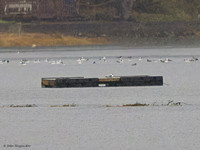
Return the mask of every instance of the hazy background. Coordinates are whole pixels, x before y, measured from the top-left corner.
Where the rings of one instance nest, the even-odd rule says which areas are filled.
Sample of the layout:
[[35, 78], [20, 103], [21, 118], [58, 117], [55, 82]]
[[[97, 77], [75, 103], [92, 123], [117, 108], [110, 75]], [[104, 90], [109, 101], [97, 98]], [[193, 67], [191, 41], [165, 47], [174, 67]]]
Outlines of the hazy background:
[[199, 46], [200, 29], [199, 18], [200, 2], [197, 0], [182, 0], [178, 1], [174, 0], [76, 0], [54, 0], [45, 1], [31, 0], [20, 2], [20, 0], [13, 1], [7, 0], [0, 0], [0, 47], [26, 46], [30, 47], [41, 46], [58, 46], [81, 45], [123, 45], [135, 47], [162, 46], [177, 46], [182, 47], [193, 46]]

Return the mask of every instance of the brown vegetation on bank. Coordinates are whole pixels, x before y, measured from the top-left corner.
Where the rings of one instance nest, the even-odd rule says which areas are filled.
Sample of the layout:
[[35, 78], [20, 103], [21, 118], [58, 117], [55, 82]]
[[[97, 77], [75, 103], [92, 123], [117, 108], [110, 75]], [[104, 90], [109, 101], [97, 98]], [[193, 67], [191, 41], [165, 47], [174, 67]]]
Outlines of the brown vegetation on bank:
[[32, 33], [25, 33], [21, 34], [9, 33], [1, 33], [0, 36], [0, 47], [27, 47], [46, 46], [64, 46], [83, 45], [104, 45], [109, 44], [108, 40], [107, 39], [102, 37], [96, 38], [78, 37], [69, 36], [65, 36], [61, 34], [50, 34]]

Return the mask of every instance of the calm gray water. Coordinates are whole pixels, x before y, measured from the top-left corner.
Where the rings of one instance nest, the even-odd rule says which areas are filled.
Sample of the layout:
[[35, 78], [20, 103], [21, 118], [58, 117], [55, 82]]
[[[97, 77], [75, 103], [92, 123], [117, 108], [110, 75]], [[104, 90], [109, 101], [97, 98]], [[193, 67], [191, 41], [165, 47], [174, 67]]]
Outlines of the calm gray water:
[[[59, 104], [68, 104], [75, 103], [81, 105], [119, 104], [136, 103], [134, 102], [149, 103], [158, 102], [165, 103], [170, 100], [179, 101], [194, 104], [192, 103], [199, 104], [199, 95], [200, 86], [199, 73], [200, 61], [188, 62], [183, 60], [191, 60], [193, 56], [199, 59], [200, 55], [200, 52], [198, 48], [178, 49], [133, 49], [114, 47], [105, 47], [101, 48], [87, 47], [82, 48], [78, 47], [65, 48], [48, 49], [34, 49], [26, 51], [26, 49], [12, 49], [8, 52], [4, 52], [9, 49], [1, 49], [0, 60], [7, 59], [11, 62], [0, 65], [1, 88], [0, 93], [1, 104], [28, 104], [33, 103], [38, 105]], [[81, 88], [47, 89], [41, 88], [41, 78], [46, 77], [65, 77], [69, 76], [94, 77], [103, 77], [106, 75], [112, 73], [117, 76], [144, 75], [159, 75], [164, 77], [164, 81], [165, 83], [163, 87], [131, 87]], [[20, 62], [21, 58], [30, 61], [25, 65], [21, 65]], [[160, 62], [160, 59], [165, 59], [168, 58], [172, 60], [172, 61], [164, 63]], [[64, 65], [54, 63], [60, 60], [63, 60]], [[117, 63], [121, 55], [123, 62], [121, 63]], [[78, 61], [79, 58], [83, 58], [80, 65]], [[147, 58], [153, 61], [151, 62], [147, 62]], [[107, 57], [104, 62], [103, 57]], [[133, 66], [134, 62], [138, 65]], [[88, 59], [87, 61], [83, 59]]]

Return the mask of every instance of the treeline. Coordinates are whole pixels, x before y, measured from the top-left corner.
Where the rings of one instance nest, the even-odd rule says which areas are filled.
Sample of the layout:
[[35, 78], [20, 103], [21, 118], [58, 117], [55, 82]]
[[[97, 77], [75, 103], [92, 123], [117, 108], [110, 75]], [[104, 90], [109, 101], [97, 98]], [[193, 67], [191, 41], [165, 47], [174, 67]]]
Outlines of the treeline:
[[197, 20], [199, 16], [200, 10], [200, 1], [198, 0], [79, 0], [79, 6], [80, 14], [86, 18], [93, 20], [132, 20], [148, 22], [151, 21], [164, 21], [187, 20]]

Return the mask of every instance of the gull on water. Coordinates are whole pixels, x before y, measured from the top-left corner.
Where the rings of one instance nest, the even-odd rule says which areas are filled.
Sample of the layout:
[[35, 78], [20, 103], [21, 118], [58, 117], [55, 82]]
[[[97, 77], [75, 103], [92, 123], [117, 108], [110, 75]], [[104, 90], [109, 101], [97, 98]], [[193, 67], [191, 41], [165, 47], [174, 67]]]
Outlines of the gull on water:
[[81, 61], [85, 61], [86, 59], [82, 57], [80, 59]]
[[198, 58], [194, 57], [190, 58], [192, 59], [186, 58], [188, 59], [184, 59], [184, 62], [188, 62], [186, 63], [198, 61]]
[[20, 64], [25, 65], [31, 61], [24, 59], [22, 59], [21, 61], [20, 59]]
[[147, 59], [147, 62], [152, 62], [157, 63], [157, 60], [153, 60]]
[[199, 59], [193, 56], [192, 58], [194, 61], [198, 61]]
[[123, 63], [124, 60], [120, 57], [120, 59], [115, 62], [119, 63]]
[[62, 60], [61, 59], [59, 60], [52, 60], [48, 62], [53, 65], [58, 64], [64, 64]]
[[170, 60], [172, 59], [166, 58], [164, 59], [159, 59], [159, 61], [163, 63], [167, 63], [173, 60]]
[[0, 64], [10, 63], [9, 62], [9, 60], [5, 59], [4, 60], [0, 60]]
[[141, 57], [137, 60], [142, 61], [142, 57]]
[[9, 63], [9, 60], [6, 59], [2, 61], [5, 63]]
[[27, 65], [27, 60], [20, 60], [20, 64], [23, 65]]
[[57, 62], [57, 64], [64, 64], [64, 63], [61, 59], [55, 62]]
[[108, 74], [110, 75], [106, 75], [105, 77], [114, 77], [114, 75], [112, 74]]
[[102, 58], [104, 62], [107, 62], [107, 60], [105, 56]]
[[77, 60], [78, 64], [82, 64], [82, 59], [80, 58], [78, 59]]
[[184, 59], [184, 62], [188, 63], [192, 61], [189, 59]]
[[40, 60], [38, 59], [33, 61], [35, 62], [33, 63], [40, 63]]

